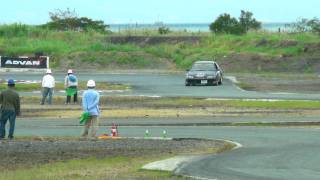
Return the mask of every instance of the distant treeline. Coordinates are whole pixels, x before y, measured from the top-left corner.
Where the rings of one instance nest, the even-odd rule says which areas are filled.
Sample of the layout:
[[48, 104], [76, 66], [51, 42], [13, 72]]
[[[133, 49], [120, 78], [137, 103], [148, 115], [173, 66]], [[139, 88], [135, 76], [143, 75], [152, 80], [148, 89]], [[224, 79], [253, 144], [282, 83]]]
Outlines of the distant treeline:
[[[86, 17], [79, 17], [75, 11], [68, 8], [65, 10], [58, 9], [53, 12], [49, 12], [50, 21], [45, 24], [32, 26], [18, 23], [7, 25], [0, 25], [0, 36], [5, 37], [19, 37], [28, 35], [35, 36], [44, 35], [50, 31], [57, 32], [94, 32], [102, 34], [111, 33], [113, 32], [109, 30], [110, 26], [101, 20], [96, 20]], [[215, 34], [233, 34], [240, 35], [245, 34], [250, 31], [259, 31], [262, 27], [262, 23], [256, 19], [254, 17], [252, 12], [242, 10], [239, 18], [232, 17], [230, 14], [225, 13], [220, 15], [215, 21], [208, 25], [208, 29]], [[316, 18], [310, 19], [302, 18], [293, 23], [286, 24], [284, 28], [290, 29], [290, 32], [296, 33], [311, 32], [320, 35], [320, 19]], [[156, 31], [158, 35], [175, 34], [174, 30], [170, 29], [171, 27], [162, 23], [157, 25], [157, 29], [139, 29], [146, 32], [142, 35], [154, 35], [154, 32], [150, 33], [152, 31]], [[130, 35], [132, 35], [130, 29], [128, 28], [124, 30]], [[187, 33], [186, 29], [185, 31], [176, 33]]]

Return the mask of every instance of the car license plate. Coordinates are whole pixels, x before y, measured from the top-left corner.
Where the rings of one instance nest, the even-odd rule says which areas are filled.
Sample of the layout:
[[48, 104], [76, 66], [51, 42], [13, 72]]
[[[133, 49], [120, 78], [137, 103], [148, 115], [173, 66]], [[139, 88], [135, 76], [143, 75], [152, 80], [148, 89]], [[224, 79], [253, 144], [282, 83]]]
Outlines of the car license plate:
[[207, 84], [208, 81], [206, 80], [201, 80], [201, 84]]

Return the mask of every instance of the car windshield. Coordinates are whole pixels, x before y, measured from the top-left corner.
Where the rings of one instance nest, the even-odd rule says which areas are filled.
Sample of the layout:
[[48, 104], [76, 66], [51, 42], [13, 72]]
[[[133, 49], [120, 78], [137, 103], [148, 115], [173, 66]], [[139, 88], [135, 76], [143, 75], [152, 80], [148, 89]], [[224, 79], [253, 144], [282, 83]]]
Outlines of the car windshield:
[[191, 70], [194, 71], [217, 71], [217, 70], [214, 64], [212, 63], [196, 63], [192, 66]]

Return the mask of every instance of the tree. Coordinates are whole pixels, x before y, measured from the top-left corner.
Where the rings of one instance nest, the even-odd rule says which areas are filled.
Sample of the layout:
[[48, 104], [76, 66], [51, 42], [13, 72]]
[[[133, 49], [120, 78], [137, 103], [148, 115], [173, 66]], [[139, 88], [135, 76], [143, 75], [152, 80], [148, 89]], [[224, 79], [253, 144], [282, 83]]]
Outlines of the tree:
[[320, 35], [320, 21], [319, 19], [315, 17], [315, 18], [308, 20], [310, 19], [303, 18], [299, 18], [296, 22], [291, 24], [287, 24], [286, 26], [292, 29], [293, 32], [301, 33], [308, 32], [312, 32], [317, 34]]
[[210, 30], [215, 33], [219, 33], [238, 34], [242, 34], [246, 33], [250, 30], [252, 29], [257, 30], [261, 28], [261, 22], [257, 21], [254, 17], [253, 19], [253, 13], [246, 11], [242, 10], [240, 15], [239, 20], [233, 17], [226, 13], [219, 16], [214, 22], [210, 24]]
[[293, 32], [302, 33], [302, 32], [306, 32], [310, 31], [310, 28], [308, 24], [309, 20], [305, 18], [300, 18], [294, 23], [288, 24], [285, 26], [291, 28]]
[[252, 29], [256, 30], [261, 29], [261, 22], [257, 21], [254, 17], [253, 19], [253, 13], [248, 11], [241, 10], [241, 14], [239, 18], [240, 25], [244, 28], [247, 33], [250, 29]]
[[87, 31], [92, 30], [100, 32], [106, 32], [106, 31], [109, 26], [103, 23], [105, 22], [101, 21], [95, 21], [89, 18], [85, 17], [78, 17], [77, 12], [76, 14], [75, 10], [70, 10], [68, 7], [67, 10], [62, 10], [58, 9], [53, 12], [49, 12], [49, 14], [51, 21], [44, 25], [44, 26], [49, 28], [52, 29], [62, 31]]
[[312, 32], [317, 34], [320, 35], [320, 20], [318, 18], [314, 18], [310, 20], [309, 20], [307, 24], [311, 29]]
[[214, 22], [210, 24], [210, 29], [212, 32], [219, 33], [237, 34], [242, 34], [245, 32], [236, 18], [232, 17], [228, 14], [225, 13], [225, 14], [220, 15]]

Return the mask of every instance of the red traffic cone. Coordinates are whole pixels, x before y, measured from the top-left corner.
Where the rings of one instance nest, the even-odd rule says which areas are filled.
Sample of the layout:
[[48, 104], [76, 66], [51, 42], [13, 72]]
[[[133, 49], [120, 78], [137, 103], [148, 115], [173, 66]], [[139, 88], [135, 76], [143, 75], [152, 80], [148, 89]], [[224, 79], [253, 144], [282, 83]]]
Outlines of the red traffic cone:
[[112, 125], [111, 132], [112, 136], [114, 137], [118, 136], [118, 131], [117, 126], [114, 122]]

